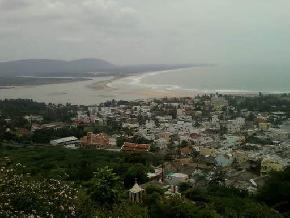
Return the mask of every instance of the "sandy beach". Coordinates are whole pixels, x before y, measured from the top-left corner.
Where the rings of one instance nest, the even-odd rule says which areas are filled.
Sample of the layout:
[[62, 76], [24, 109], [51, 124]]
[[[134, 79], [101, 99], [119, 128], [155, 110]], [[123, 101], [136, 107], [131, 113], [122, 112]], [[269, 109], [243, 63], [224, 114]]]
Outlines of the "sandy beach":
[[[123, 82], [119, 80], [127, 79], [131, 79], [131, 77], [137, 77], [135, 76], [118, 76], [107, 80], [95, 82], [95, 83], [88, 85], [88, 88], [93, 89], [97, 91], [108, 92], [112, 93], [118, 99], [140, 99], [168, 97], [186, 97], [195, 95], [200, 94], [199, 92], [195, 92], [183, 90], [176, 90], [156, 89], [148, 87], [132, 87], [128, 85], [126, 86], [122, 86]], [[143, 74], [139, 76], [144, 76]], [[118, 83], [122, 83], [119, 85]], [[118, 84], [117, 86], [116, 83]]]
[[[112, 99], [119, 100], [126, 100], [147, 99], [167, 97], [192, 97], [198, 95], [215, 93], [244, 96], [256, 96], [260, 91], [246, 91], [251, 89], [244, 87], [235, 86], [229, 87], [223, 86], [223, 90], [215, 84], [208, 85], [208, 81], [213, 82], [213, 78], [209, 75], [204, 79], [202, 74], [204, 69], [183, 69], [168, 71], [163, 71], [143, 73], [131, 75], [100, 77], [94, 77], [86, 78], [86, 80], [52, 84], [8, 87], [0, 87], [0, 99], [10, 99], [14, 98], [32, 99], [39, 102], [52, 103], [60, 103], [65, 104], [69, 102], [73, 104], [84, 105], [92, 105], [101, 103]], [[262, 93], [276, 93], [269, 91], [265, 91]], [[237, 80], [233, 78], [232, 83], [235, 83]]]
[[[192, 97], [197, 95], [217, 93], [214, 91], [207, 91], [183, 89], [155, 88], [148, 86], [144, 86], [140, 85], [132, 86], [129, 81], [127, 85], [125, 81], [132, 80], [136, 80], [136, 75], [132, 76], [120, 76], [111, 78], [107, 80], [101, 81], [96, 82], [88, 86], [88, 88], [103, 92], [110, 93], [117, 99], [146, 99], [168, 97]], [[259, 93], [255, 92], [251, 92], [229, 91], [220, 91], [219, 94], [226, 94], [240, 96], [255, 96]], [[142, 78], [147, 75], [145, 74], [138, 75], [138, 77]]]

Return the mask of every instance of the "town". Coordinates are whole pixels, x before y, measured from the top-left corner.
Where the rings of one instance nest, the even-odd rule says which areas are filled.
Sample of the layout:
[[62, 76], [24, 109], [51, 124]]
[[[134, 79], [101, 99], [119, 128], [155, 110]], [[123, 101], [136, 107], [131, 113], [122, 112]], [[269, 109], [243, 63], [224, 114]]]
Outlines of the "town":
[[[290, 151], [290, 114], [285, 111], [281, 111], [285, 105], [269, 105], [269, 111], [263, 111], [251, 110], [251, 102], [247, 102], [249, 98], [244, 97], [222, 96], [217, 94], [209, 96], [203, 96], [192, 98], [167, 98], [155, 100], [137, 101], [128, 102], [116, 101], [107, 102], [97, 106], [77, 107], [76, 116], [71, 118], [70, 122], [44, 123], [42, 115], [28, 114], [23, 117], [30, 125], [31, 129], [15, 128], [17, 134], [28, 135], [41, 130], [59, 130], [66, 127], [83, 127], [85, 135], [79, 138], [75, 135], [50, 140], [51, 146], [63, 146], [70, 149], [83, 149], [88, 148], [103, 149], [127, 152], [156, 152], [166, 156], [165, 171], [172, 173], [182, 173], [181, 178], [191, 179], [198, 185], [200, 177], [209, 182], [222, 172], [224, 182], [229, 185], [250, 191], [255, 191], [258, 185], [263, 182], [263, 177], [273, 171], [280, 171], [289, 165]], [[94, 126], [106, 127], [110, 130], [94, 132]], [[156, 172], [162, 173], [157, 167]], [[8, 125], [10, 119], [5, 119]], [[5, 131], [12, 131], [8, 127]], [[290, 111], [289, 107], [285, 109]]]
[[99, 105], [89, 106], [55, 105], [39, 105], [28, 100], [17, 100], [31, 104], [35, 104], [43, 110], [31, 109], [31, 113], [23, 112], [17, 115], [17, 120], [12, 116], [13, 110], [6, 110], [18, 101], [6, 100], [1, 102], [1, 137], [2, 145], [18, 146], [22, 145], [50, 147], [61, 147], [74, 150], [101, 150], [112, 152], [135, 154], [146, 153], [151, 153], [162, 157], [162, 162], [152, 167], [151, 171], [146, 172], [147, 178], [145, 183], [136, 176], [135, 186], [130, 190], [130, 201], [142, 201], [142, 193], [148, 184], [156, 184], [164, 190], [166, 195], [180, 195], [179, 189], [183, 189], [185, 184], [195, 188], [203, 188], [209, 184], [214, 183], [255, 194], [259, 188], [263, 186], [268, 176], [274, 172], [280, 172], [290, 166], [290, 97], [286, 95], [264, 95], [252, 96], [222, 95], [217, 93], [208, 95], [201, 95], [193, 97], [152, 99], [145, 100], [125, 101], [112, 100]]

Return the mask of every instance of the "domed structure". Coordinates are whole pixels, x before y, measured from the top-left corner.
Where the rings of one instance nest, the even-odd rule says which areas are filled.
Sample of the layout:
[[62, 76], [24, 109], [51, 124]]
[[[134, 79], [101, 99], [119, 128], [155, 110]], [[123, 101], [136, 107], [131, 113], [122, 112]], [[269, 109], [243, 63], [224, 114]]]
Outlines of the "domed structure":
[[144, 189], [143, 189], [138, 185], [137, 180], [135, 180], [135, 184], [134, 185], [129, 191], [129, 198], [130, 202], [134, 203], [138, 203], [142, 202], [143, 197]]

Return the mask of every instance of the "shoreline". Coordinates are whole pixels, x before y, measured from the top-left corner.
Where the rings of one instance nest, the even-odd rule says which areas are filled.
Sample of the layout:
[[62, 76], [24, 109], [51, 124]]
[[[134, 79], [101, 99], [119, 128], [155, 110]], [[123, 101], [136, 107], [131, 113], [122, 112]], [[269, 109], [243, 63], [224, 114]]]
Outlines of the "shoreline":
[[[145, 77], [143, 76], [159, 74], [167, 72], [171, 70], [164, 71], [159, 71], [143, 73], [139, 75], [126, 75], [114, 76], [111, 79], [97, 82], [88, 87], [97, 90], [107, 91], [118, 92], [120, 97], [125, 95], [126, 96], [136, 96], [136, 99], [146, 99], [168, 97], [190, 97], [198, 95], [207, 94], [213, 94], [217, 93], [225, 95], [242, 96], [250, 97], [259, 95], [259, 91], [235, 90], [208, 90], [188, 89], [177, 87], [179, 88], [167, 88], [163, 89], [159, 88], [153, 88], [154, 85], [152, 86], [144, 84], [140, 84], [140, 80]], [[137, 81], [134, 85], [139, 86], [138, 88], [134, 87], [128, 88], [124, 90], [111, 84], [117, 81], [123, 79], [131, 79]], [[269, 95], [276, 95], [288, 93], [286, 92], [279, 92], [275, 91], [271, 92], [267, 91], [261, 92], [261, 93]]]
[[[11, 89], [19, 87], [27, 87], [38, 86], [47, 85], [62, 84], [78, 82], [92, 80], [92, 78], [84, 77], [66, 77], [68, 78], [60, 77], [17, 77], [13, 78], [4, 78], [7, 79], [7, 82], [3, 81], [5, 82], [0, 83], [0, 89]], [[19, 81], [19, 79], [22, 79], [26, 81]]]
[[[68, 102], [77, 105], [93, 105], [114, 99], [131, 101], [138, 100], [144, 100], [157, 98], [192, 97], [199, 95], [206, 95], [218, 93], [220, 94], [227, 95], [253, 97], [259, 95], [259, 91], [235, 90], [207, 90], [189, 89], [183, 88], [177, 85], [169, 85], [158, 84], [154, 85], [142, 83], [142, 79], [146, 76], [154, 75], [160, 73], [170, 72], [171, 70], [158, 71], [135, 74], [124, 74], [104, 77], [96, 76], [98, 77], [82, 78], [86, 80], [76, 81], [62, 82], [55, 84], [48, 84], [24, 86], [12, 86], [4, 88], [0, 86], [0, 99], [7, 99], [28, 98], [39, 102], [54, 103], [60, 103], [64, 104]], [[283, 94], [289, 92], [276, 92], [261, 92], [264, 94], [274, 95]]]

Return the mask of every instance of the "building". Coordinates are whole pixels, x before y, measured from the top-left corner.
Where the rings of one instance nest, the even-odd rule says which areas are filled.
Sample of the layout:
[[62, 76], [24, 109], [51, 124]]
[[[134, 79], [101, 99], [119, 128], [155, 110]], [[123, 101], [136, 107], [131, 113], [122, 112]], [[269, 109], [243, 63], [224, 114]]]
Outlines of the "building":
[[229, 135], [225, 135], [225, 140], [222, 141], [221, 145], [224, 147], [235, 147], [240, 145], [244, 143], [245, 141], [245, 137], [243, 136]]
[[281, 141], [285, 141], [289, 140], [290, 132], [282, 129], [274, 128], [270, 128], [269, 131], [271, 139]]
[[258, 122], [259, 129], [265, 131], [267, 131], [271, 126], [271, 124], [267, 122], [260, 122], [259, 124]]
[[239, 133], [241, 130], [245, 125], [245, 118], [244, 118], [239, 117], [239, 118], [234, 119], [236, 120], [228, 120], [227, 124], [227, 128], [229, 133]]
[[185, 146], [187, 147], [180, 148], [180, 155], [183, 156], [188, 156], [192, 155], [193, 151], [193, 148], [190, 146]]
[[129, 190], [129, 201], [133, 203], [141, 203], [143, 199], [144, 189], [142, 189], [138, 184], [136, 179], [134, 186]]
[[229, 105], [227, 100], [224, 97], [214, 96], [211, 99], [211, 104], [213, 107], [213, 109], [218, 111], [223, 109], [225, 107]]
[[216, 166], [222, 167], [226, 167], [230, 166], [233, 162], [233, 158], [231, 153], [225, 151], [221, 151], [223, 152], [218, 153], [215, 158], [215, 162]]
[[44, 120], [43, 116], [39, 115], [28, 115], [24, 116], [24, 119], [28, 121], [29, 123], [36, 122], [42, 122]]
[[267, 175], [272, 172], [274, 172], [283, 171], [283, 170], [286, 165], [280, 158], [272, 157], [265, 157], [261, 162], [261, 168], [260, 173], [262, 176]]
[[82, 137], [80, 141], [81, 141], [82, 148], [83, 147], [92, 147], [98, 149], [106, 148], [110, 148], [111, 146], [109, 137], [102, 133], [98, 134], [95, 134], [91, 132], [89, 132], [88, 131], [87, 136]]
[[242, 165], [246, 163], [250, 160], [249, 154], [245, 151], [240, 150], [236, 150], [232, 152], [233, 157], [235, 162], [236, 163], [240, 165]]
[[158, 167], [154, 169], [154, 173], [150, 172], [147, 173], [147, 176], [150, 181], [154, 180], [157, 181], [162, 181], [164, 180], [163, 175], [164, 175], [164, 171], [163, 167]]
[[181, 173], [171, 173], [167, 175], [166, 178], [166, 182], [171, 185], [175, 185], [174, 186], [178, 185], [183, 182], [187, 182], [189, 180], [189, 176], [185, 174]]
[[125, 142], [121, 148], [121, 151], [128, 152], [149, 152], [150, 150], [151, 145], [149, 144], [137, 144], [133, 143]]
[[70, 148], [76, 148], [80, 143], [80, 142], [77, 137], [72, 136], [71, 137], [67, 137], [54, 140], [51, 140], [50, 143], [51, 145], [58, 146], [64, 146]]
[[199, 154], [205, 157], [215, 157], [217, 153], [217, 150], [215, 148], [205, 147], [198, 147], [197, 152], [198, 150]]

